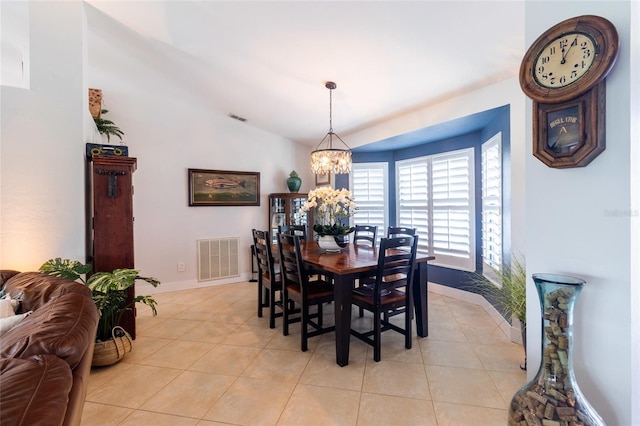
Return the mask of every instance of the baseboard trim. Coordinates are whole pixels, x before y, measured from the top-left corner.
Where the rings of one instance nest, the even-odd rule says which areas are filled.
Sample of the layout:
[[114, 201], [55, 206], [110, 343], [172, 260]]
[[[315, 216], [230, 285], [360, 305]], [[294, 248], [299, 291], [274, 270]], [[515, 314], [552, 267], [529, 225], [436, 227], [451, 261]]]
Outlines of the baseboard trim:
[[252, 274], [241, 274], [240, 276], [227, 278], [223, 279], [203, 281], [199, 281], [195, 279], [183, 281], [166, 282], [162, 282], [158, 287], [154, 287], [145, 282], [136, 282], [136, 294], [147, 294], [151, 295], [192, 289], [203, 288], [227, 284], [246, 282], [250, 280]]

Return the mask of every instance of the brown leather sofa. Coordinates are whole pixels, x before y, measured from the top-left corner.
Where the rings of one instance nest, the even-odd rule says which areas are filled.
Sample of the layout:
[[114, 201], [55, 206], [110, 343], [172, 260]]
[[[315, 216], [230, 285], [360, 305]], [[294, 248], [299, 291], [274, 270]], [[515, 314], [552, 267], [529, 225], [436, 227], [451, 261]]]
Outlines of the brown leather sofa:
[[0, 271], [0, 286], [14, 298], [22, 292], [22, 301], [17, 313], [34, 311], [0, 338], [0, 422], [2, 426], [25, 425], [79, 425], [87, 390], [99, 313], [91, 298], [91, 292], [84, 284], [35, 272]]

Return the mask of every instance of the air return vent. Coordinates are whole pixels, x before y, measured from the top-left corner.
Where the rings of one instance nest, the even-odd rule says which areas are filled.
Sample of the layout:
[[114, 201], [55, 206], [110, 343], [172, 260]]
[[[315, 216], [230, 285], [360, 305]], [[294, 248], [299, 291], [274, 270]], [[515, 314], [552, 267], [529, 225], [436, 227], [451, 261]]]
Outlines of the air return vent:
[[206, 281], [239, 276], [239, 237], [233, 237], [229, 238], [222, 238], [197, 240], [198, 250], [198, 281]]

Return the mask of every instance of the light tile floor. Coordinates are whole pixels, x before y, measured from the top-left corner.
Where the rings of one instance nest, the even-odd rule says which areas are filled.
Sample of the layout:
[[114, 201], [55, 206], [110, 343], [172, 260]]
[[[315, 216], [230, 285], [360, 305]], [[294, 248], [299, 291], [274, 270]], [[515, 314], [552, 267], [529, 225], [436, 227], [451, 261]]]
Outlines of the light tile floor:
[[[342, 368], [335, 364], [335, 347], [332, 333], [310, 339], [308, 352], [300, 352], [299, 325], [293, 326], [288, 337], [281, 334], [281, 318], [276, 321], [276, 329], [268, 329], [267, 309], [263, 318], [256, 316], [256, 283], [246, 282], [155, 295], [160, 315], [152, 317], [147, 306], [138, 307], [137, 334], [133, 350], [117, 365], [92, 369], [83, 416], [83, 425], [313, 425], [505, 425], [510, 398], [526, 380], [526, 374], [518, 368], [524, 357], [522, 347], [509, 341], [481, 307], [433, 293], [429, 293], [429, 338], [415, 338], [412, 350], [404, 350], [403, 337], [391, 331], [383, 333], [382, 361], [374, 362], [371, 348], [355, 338], [351, 339], [350, 364]], [[370, 316], [360, 319], [354, 314], [354, 326], [370, 320]], [[332, 321], [330, 304], [327, 320]]]

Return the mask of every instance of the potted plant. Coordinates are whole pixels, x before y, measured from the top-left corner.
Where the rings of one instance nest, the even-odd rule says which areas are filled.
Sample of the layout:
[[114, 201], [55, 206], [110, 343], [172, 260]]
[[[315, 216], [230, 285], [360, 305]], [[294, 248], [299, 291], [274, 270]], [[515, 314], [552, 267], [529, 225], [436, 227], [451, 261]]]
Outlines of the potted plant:
[[492, 268], [493, 275], [498, 282], [495, 283], [479, 273], [475, 273], [472, 279], [472, 282], [482, 295], [492, 302], [497, 304], [504, 318], [516, 318], [520, 321], [521, 327], [522, 341], [525, 352], [525, 360], [524, 365], [520, 367], [526, 371], [526, 266], [524, 257], [513, 253], [510, 264], [504, 263], [500, 269]]
[[127, 304], [127, 289], [134, 285], [137, 280], [143, 280], [156, 287], [161, 283], [156, 278], [140, 276], [137, 270], [131, 269], [117, 269], [112, 272], [97, 272], [85, 280], [83, 276], [91, 271], [91, 265], [67, 259], [56, 258], [49, 260], [42, 265], [39, 270], [44, 273], [81, 282], [88, 286], [91, 290], [93, 300], [100, 314], [97, 331], [93, 362], [94, 366], [110, 365], [122, 359], [126, 353], [131, 350], [131, 338], [126, 331], [118, 325], [124, 313], [134, 308], [135, 303], [140, 302], [149, 306], [154, 316], [157, 315], [156, 302], [152, 296], [137, 296]]
[[113, 121], [101, 117], [102, 113], [103, 114], [109, 113], [107, 109], [102, 109], [97, 117], [94, 117], [94, 121], [100, 134], [103, 134], [107, 136], [107, 143], [109, 143], [111, 134], [117, 137], [121, 140], [124, 133], [115, 125]]

